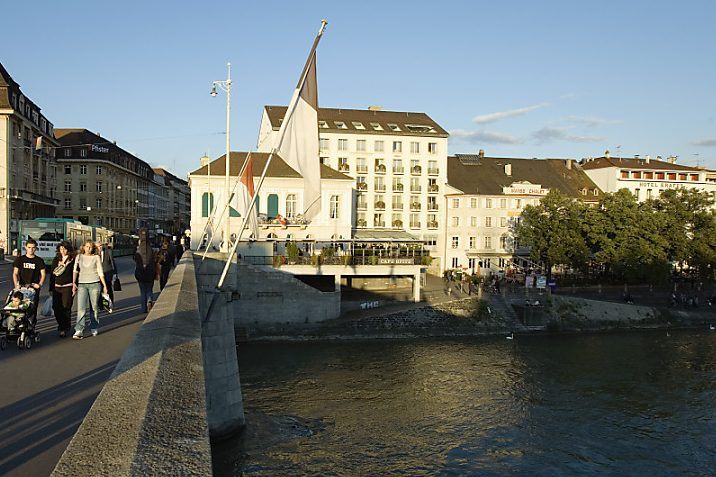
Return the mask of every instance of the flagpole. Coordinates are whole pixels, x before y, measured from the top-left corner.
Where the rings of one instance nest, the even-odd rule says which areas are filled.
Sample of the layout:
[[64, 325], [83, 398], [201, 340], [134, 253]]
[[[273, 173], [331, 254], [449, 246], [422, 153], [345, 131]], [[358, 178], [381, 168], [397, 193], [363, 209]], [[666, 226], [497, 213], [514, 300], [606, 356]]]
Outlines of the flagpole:
[[[276, 145], [272, 150], [267, 160], [254, 195], [244, 218], [236, 240], [230, 252], [227, 256], [226, 262], [218, 283], [216, 288], [220, 289], [223, 285], [231, 264], [231, 258], [235, 253], [244, 230], [246, 222], [249, 218], [249, 214], [253, 212], [253, 208], [266, 175], [270, 163], [275, 153], [280, 147], [283, 141], [286, 131], [285, 127], [280, 128], [281, 134]], [[322, 18], [320, 27], [313, 44], [296, 89], [300, 91], [304, 83], [310, 69], [311, 61], [315, 54], [317, 46], [324, 31], [327, 24], [326, 20]], [[297, 105], [293, 104], [294, 111], [287, 111], [283, 124], [288, 123], [287, 118], [290, 118], [295, 110]]]

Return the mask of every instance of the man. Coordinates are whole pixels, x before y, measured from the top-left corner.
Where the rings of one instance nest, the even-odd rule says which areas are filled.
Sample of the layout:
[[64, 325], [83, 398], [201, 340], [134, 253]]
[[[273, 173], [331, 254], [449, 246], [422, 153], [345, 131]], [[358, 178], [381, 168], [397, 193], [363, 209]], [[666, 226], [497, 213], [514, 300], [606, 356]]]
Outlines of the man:
[[26, 254], [18, 257], [17, 257], [13, 264], [13, 282], [16, 289], [23, 287], [31, 287], [36, 290], [34, 302], [37, 310], [39, 300], [40, 290], [46, 278], [46, 270], [45, 263], [43, 259], [35, 255], [37, 248], [37, 243], [33, 238], [28, 238], [25, 245]]
[[[96, 245], [101, 260], [105, 282], [107, 285], [109, 295], [112, 302], [114, 302], [113, 288], [112, 283], [112, 277], [117, 274], [116, 265], [112, 256], [112, 250], [108, 243], [103, 244], [97, 240]], [[101, 305], [98, 309], [101, 309]]]

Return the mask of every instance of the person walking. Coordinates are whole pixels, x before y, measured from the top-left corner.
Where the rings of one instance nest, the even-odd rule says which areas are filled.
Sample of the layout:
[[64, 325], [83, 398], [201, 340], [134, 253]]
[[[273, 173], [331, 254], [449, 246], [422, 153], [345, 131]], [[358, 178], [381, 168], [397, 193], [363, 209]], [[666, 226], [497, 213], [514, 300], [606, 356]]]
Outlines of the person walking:
[[164, 289], [168, 280], [169, 274], [174, 264], [175, 257], [171, 250], [169, 241], [165, 238], [162, 241], [160, 249], [157, 258], [157, 262], [160, 268], [160, 291]]
[[71, 327], [71, 312], [74, 298], [73, 289], [73, 272], [75, 259], [71, 244], [67, 241], [62, 241], [57, 247], [57, 253], [51, 265], [50, 284], [50, 290], [52, 297], [52, 305], [58, 326], [59, 336], [65, 338]]
[[46, 278], [46, 272], [45, 263], [43, 259], [35, 255], [37, 248], [37, 242], [29, 237], [25, 244], [26, 254], [16, 258], [13, 264], [13, 281], [15, 289], [22, 287], [30, 287], [35, 289], [35, 296], [34, 301], [36, 310], [39, 306], [40, 290]]
[[141, 305], [142, 313], [148, 313], [153, 305], [154, 300], [153, 295], [153, 284], [157, 274], [156, 255], [148, 240], [148, 235], [146, 229], [141, 229], [139, 233], [140, 238], [138, 244], [137, 250], [134, 256], [135, 264], [135, 275], [140, 289]]
[[90, 327], [92, 336], [98, 336], [98, 320], [100, 293], [108, 293], [108, 288], [105, 280], [101, 261], [93, 241], [86, 240], [81, 249], [81, 253], [76, 256], [73, 274], [73, 295], [77, 295], [77, 319], [73, 339], [80, 340], [84, 338], [84, 331], [87, 314], [90, 313]]
[[112, 284], [113, 276], [117, 275], [117, 271], [116, 264], [113, 258], [111, 246], [106, 241], [103, 245], [99, 240], [96, 244], [102, 265], [104, 278], [108, 288], [108, 293], [111, 301], [114, 302], [114, 293]]

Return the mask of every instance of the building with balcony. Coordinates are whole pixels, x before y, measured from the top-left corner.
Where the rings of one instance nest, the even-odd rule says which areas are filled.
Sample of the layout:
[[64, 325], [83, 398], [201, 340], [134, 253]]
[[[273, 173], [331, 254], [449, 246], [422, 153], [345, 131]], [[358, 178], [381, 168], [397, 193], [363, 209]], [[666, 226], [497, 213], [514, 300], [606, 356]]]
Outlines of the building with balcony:
[[163, 168], [153, 168], [155, 175], [163, 178], [167, 189], [168, 198], [167, 200], [168, 212], [166, 222], [162, 224], [162, 228], [167, 234], [176, 235], [182, 235], [188, 227], [189, 229], [191, 202], [191, 193], [187, 181], [177, 177], [170, 172]]
[[629, 158], [612, 157], [607, 150], [603, 157], [583, 159], [580, 166], [588, 176], [605, 192], [615, 192], [623, 188], [629, 190], [640, 202], [657, 197], [663, 190], [683, 188], [694, 189], [714, 193], [714, 183], [709, 180], [709, 171], [703, 169], [677, 164], [677, 156], [669, 156], [665, 162], [660, 156], [652, 160], [650, 156]]
[[41, 109], [26, 96], [4, 67], [0, 63], [0, 248], [6, 253], [18, 247], [18, 221], [40, 217], [54, 217], [58, 202], [56, 191], [56, 173], [57, 163], [55, 158], [57, 143], [54, 132], [53, 124], [41, 113]]
[[57, 151], [58, 173], [57, 181], [60, 185], [60, 203], [57, 216], [75, 219], [90, 225], [98, 225], [123, 233], [135, 233], [138, 228], [144, 227], [155, 230], [161, 225], [157, 217], [159, 208], [166, 210], [168, 206], [164, 203], [158, 207], [157, 196], [163, 197], [163, 192], [157, 190], [158, 185], [155, 181], [155, 173], [147, 163], [101, 136], [86, 129], [63, 129], [57, 128], [55, 133], [60, 146]]
[[[341, 172], [352, 179], [353, 196], [352, 221], [353, 233], [376, 231], [406, 232], [404, 238], [414, 237], [422, 241], [433, 256], [437, 256], [437, 239], [443, 220], [437, 212], [437, 203], [446, 180], [448, 133], [425, 113], [384, 111], [375, 106], [366, 110], [318, 108], [320, 159], [323, 164]], [[258, 144], [258, 151], [269, 152], [272, 148], [287, 108], [283, 106], [265, 106], [261, 121]]]
[[549, 159], [524, 159], [485, 157], [482, 149], [478, 155], [457, 155], [448, 157], [447, 176], [448, 182], [442, 205], [436, 202], [435, 206], [440, 206], [446, 224], [445, 231], [439, 242], [445, 266], [441, 269], [461, 269], [470, 273], [504, 270], [519, 255], [526, 256], [528, 251], [520, 248], [513, 240], [512, 230], [526, 205], [537, 205], [550, 190], [555, 189], [572, 198], [590, 203], [598, 202], [602, 191], [573, 160]]
[[[269, 165], [266, 177], [258, 193], [257, 208], [259, 223], [259, 236], [254, 238], [258, 240], [294, 241], [301, 242], [350, 240], [352, 226], [354, 179], [325, 165], [321, 165], [321, 208], [319, 214], [309, 222], [300, 215], [304, 209], [303, 198], [303, 177], [283, 161], [278, 155], [274, 155]], [[225, 186], [225, 154], [212, 162], [206, 157], [201, 159], [201, 167], [188, 174], [191, 193], [191, 214], [192, 248], [197, 249], [200, 245], [201, 235], [214, 208], [219, 209], [216, 215], [220, 215], [225, 203], [223, 198]], [[247, 157], [247, 152], [230, 152], [230, 172], [232, 190]], [[258, 187], [260, 175], [269, 157], [267, 153], [255, 152], [251, 154], [253, 162], [254, 184]], [[238, 211], [238, 193], [233, 199], [229, 210], [231, 234], [237, 234], [243, 220]], [[216, 232], [211, 243], [216, 247], [221, 239], [222, 220], [213, 219]]]

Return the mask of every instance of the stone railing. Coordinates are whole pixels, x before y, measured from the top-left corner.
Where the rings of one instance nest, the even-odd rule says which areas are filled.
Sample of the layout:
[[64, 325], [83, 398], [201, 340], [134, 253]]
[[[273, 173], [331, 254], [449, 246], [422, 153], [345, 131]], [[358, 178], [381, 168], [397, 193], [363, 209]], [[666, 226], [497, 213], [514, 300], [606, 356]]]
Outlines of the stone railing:
[[192, 254], [188, 251], [172, 274], [166, 287], [100, 393], [53, 471], [52, 476], [130, 476], [163, 475], [212, 476], [212, 468], [202, 345], [202, 322], [199, 310], [197, 285]]

